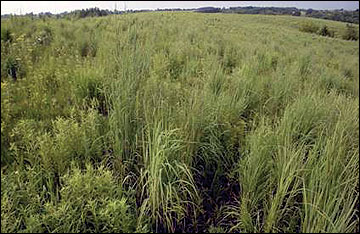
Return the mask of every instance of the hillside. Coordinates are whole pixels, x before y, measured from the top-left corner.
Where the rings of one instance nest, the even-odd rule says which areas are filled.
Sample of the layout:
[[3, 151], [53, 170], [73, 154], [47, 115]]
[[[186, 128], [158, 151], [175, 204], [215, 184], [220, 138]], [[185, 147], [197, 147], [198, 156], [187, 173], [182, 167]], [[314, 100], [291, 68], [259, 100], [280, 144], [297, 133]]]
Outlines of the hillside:
[[[77, 19], [68, 19], [17, 17], [1, 20], [1, 232], [256, 232], [359, 232], [359, 41], [342, 39], [350, 32], [345, 23], [326, 20], [286, 16], [196, 13], [192, 12], [150, 12]], [[304, 26], [323, 28], [325, 24], [332, 33], [331, 37], [303, 31]], [[356, 24], [352, 29], [358, 38], [359, 28]]]
[[[144, 12], [160, 12], [189, 11], [205, 13], [219, 13], [242, 14], [250, 14], [273, 15], [279, 15], [302, 16], [345, 22], [359, 24], [359, 9], [353, 10], [335, 9], [337, 10], [325, 10], [303, 9], [299, 9], [295, 7], [258, 7], [249, 6], [245, 7], [237, 7], [221, 8], [213, 7], [187, 8], [165, 8], [153, 10], [148, 9], [134, 10], [130, 9], [124, 11], [104, 9], [100, 10], [98, 7], [76, 10], [69, 12], [66, 11], [61, 13], [53, 14], [50, 12], [43, 12], [36, 14], [28, 13], [24, 16], [34, 18], [47, 18], [51, 17], [58, 18], [83, 18], [87, 17], [104, 16], [115, 14], [135, 13]], [[13, 14], [3, 14], [0, 18], [10, 18]]]

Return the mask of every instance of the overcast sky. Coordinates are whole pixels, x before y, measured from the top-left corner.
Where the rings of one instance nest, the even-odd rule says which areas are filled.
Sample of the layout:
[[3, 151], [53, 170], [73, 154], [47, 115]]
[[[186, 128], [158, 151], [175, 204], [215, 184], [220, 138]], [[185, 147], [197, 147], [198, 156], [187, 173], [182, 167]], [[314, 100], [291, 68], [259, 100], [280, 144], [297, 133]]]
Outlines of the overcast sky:
[[115, 10], [115, 5], [118, 10], [131, 9], [136, 10], [140, 9], [175, 8], [194, 8], [207, 6], [220, 7], [249, 6], [265, 6], [288, 7], [294, 7], [306, 9], [310, 8], [315, 9], [337, 9], [354, 10], [359, 8], [359, 1], [1, 1], [1, 14], [6, 14], [10, 13], [17, 14], [23, 14], [32, 12], [35, 13], [43, 12], [60, 13], [66, 11], [96, 7], [103, 9]]

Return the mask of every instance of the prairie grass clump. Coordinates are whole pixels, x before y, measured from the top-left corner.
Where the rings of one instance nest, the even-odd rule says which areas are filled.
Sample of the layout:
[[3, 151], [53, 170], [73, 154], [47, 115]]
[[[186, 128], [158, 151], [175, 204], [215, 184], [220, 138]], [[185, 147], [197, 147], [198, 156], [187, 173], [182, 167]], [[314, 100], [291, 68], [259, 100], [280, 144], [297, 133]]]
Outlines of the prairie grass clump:
[[11, 30], [8, 28], [1, 28], [1, 40], [5, 42], [10, 42], [10, 44], [13, 40], [13, 35], [12, 37]]
[[95, 73], [84, 71], [77, 75], [73, 81], [75, 85], [75, 93], [78, 104], [85, 104], [89, 108], [96, 107], [99, 113], [105, 116], [108, 114], [108, 110], [109, 108], [106, 101], [104, 91], [104, 85], [101, 79], [97, 73]]
[[[270, 171], [273, 164], [273, 160], [272, 157], [276, 150], [276, 139], [272, 130], [266, 126], [264, 122], [255, 132], [246, 138], [249, 148], [245, 150], [242, 158], [238, 163], [237, 170], [238, 180], [242, 181], [240, 188], [241, 192], [240, 199], [237, 204], [229, 207], [230, 209], [228, 214], [236, 221], [234, 226], [230, 228], [230, 231], [239, 230], [250, 232], [259, 232], [263, 229], [263, 225], [267, 202], [267, 194], [270, 188], [270, 181], [271, 175]], [[260, 145], [263, 147], [258, 147]]]
[[169, 74], [171, 79], [176, 80], [180, 75], [182, 71], [185, 64], [185, 60], [178, 55], [177, 54], [175, 55], [170, 55], [168, 67]]
[[[313, 148], [309, 153], [304, 178], [307, 178], [303, 181], [304, 213], [302, 232], [312, 232], [325, 231], [329, 232], [336, 231], [340, 229], [350, 232], [355, 230], [358, 223], [357, 209], [355, 207], [358, 202], [358, 191], [354, 189], [358, 187], [358, 175], [359, 164], [357, 159], [358, 151], [358, 143], [353, 142], [351, 138], [356, 131], [349, 130], [350, 125], [358, 125], [358, 114], [355, 113], [356, 109], [349, 110], [349, 104], [341, 108], [343, 112], [334, 127], [333, 131], [329, 134], [319, 136], [322, 141], [317, 141]], [[341, 142], [341, 147], [335, 147], [335, 142]], [[340, 154], [345, 160], [341, 163], [339, 157]], [[327, 215], [318, 216], [319, 211]], [[323, 199], [319, 197], [326, 195]], [[329, 165], [339, 165], [335, 167]], [[345, 122], [348, 127], [345, 127]], [[314, 168], [310, 170], [307, 168]], [[353, 172], [352, 174], [349, 169]]]
[[308, 55], [303, 57], [299, 60], [300, 65], [299, 63], [299, 69], [301, 77], [306, 77], [311, 71], [312, 65], [311, 56]]
[[36, 43], [41, 45], [48, 46], [49, 46], [53, 39], [53, 36], [52, 29], [47, 26], [44, 26], [42, 30], [40, 32], [36, 37]]
[[94, 41], [90, 41], [84, 40], [86, 41], [81, 42], [79, 47], [80, 55], [83, 57], [88, 57], [86, 56], [94, 57], [96, 56], [97, 50], [97, 45]]
[[325, 123], [330, 122], [332, 117], [331, 112], [328, 112], [324, 106], [324, 103], [318, 97], [314, 96], [312, 97], [300, 98], [291, 105], [286, 108], [282, 120], [280, 127], [284, 130], [284, 136], [289, 137], [288, 141], [296, 143], [314, 144], [316, 142], [316, 138], [319, 132], [324, 131]]
[[149, 216], [155, 230], [169, 231], [173, 232], [177, 230], [184, 230], [185, 221], [187, 216], [193, 216], [196, 211], [196, 202], [199, 198], [191, 172], [187, 165], [178, 160], [180, 149], [180, 142], [173, 138], [175, 131], [166, 129], [164, 123], [158, 121], [152, 128], [148, 128], [143, 136], [143, 167], [140, 171], [141, 205], [140, 221]]

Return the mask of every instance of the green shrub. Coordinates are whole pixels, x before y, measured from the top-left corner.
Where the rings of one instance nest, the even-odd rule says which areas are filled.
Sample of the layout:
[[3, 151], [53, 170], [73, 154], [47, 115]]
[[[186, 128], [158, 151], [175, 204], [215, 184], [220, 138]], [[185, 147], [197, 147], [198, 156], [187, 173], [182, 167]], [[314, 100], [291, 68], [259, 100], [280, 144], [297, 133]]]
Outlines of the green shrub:
[[10, 170], [5, 173], [1, 172], [1, 232], [5, 233], [26, 232], [24, 233], [43, 232], [44, 231], [41, 225], [42, 224], [40, 215], [43, 210], [43, 205], [50, 197], [50, 188], [46, 182], [49, 178], [47, 173], [37, 167], [28, 167], [24, 170], [22, 170], [18, 167], [11, 167], [11, 172]]
[[346, 24], [346, 30], [343, 36], [343, 39], [348, 40], [353, 40], [357, 41], [359, 37], [358, 32], [354, 26], [350, 24]]
[[110, 171], [102, 167], [95, 169], [88, 163], [84, 172], [73, 165], [71, 171], [61, 178], [63, 186], [60, 192], [61, 201], [57, 204], [49, 203], [45, 204], [45, 208], [43, 220], [43, 224], [49, 232], [78, 232], [82, 233], [86, 232], [97, 233], [101, 232], [132, 233], [135, 231], [135, 221], [136, 219], [133, 207], [130, 207], [129, 202], [125, 196], [121, 185], [117, 184]]
[[22, 166], [26, 162], [31, 164], [29, 165], [34, 165], [36, 157], [35, 157], [39, 143], [36, 138], [37, 138], [40, 132], [36, 130], [39, 128], [39, 123], [31, 119], [23, 119], [18, 121], [15, 126], [10, 133], [11, 145], [10, 149], [15, 160], [18, 164]]
[[317, 33], [319, 29], [319, 26], [318, 26], [312, 22], [311, 21], [307, 21], [309, 22], [306, 22], [300, 25], [300, 31], [304, 32], [313, 33]]
[[328, 29], [328, 28], [325, 24], [318, 32], [319, 35], [323, 36], [334, 37], [334, 32]]
[[10, 149], [15, 160], [21, 165], [25, 163], [32, 165], [41, 165], [51, 172], [62, 174], [68, 169], [72, 160], [76, 159], [80, 160], [83, 164], [89, 160], [98, 161], [101, 155], [102, 146], [99, 125], [99, 118], [98, 113], [91, 109], [82, 113], [81, 112], [79, 117], [65, 118], [58, 118], [50, 123], [51, 131], [44, 131], [44, 126], [43, 122], [38, 122], [32, 119], [20, 120], [15, 126], [10, 134], [11, 138]]
[[[60, 178], [60, 182], [63, 186], [58, 192], [50, 187], [53, 182], [48, 183], [50, 174], [45, 174], [45, 171], [38, 168], [32, 168], [28, 167], [27, 170], [20, 171], [15, 170], [8, 174], [1, 173], [1, 232], [23, 232], [27, 233], [42, 232], [60, 232], [81, 233], [85, 232], [98, 233], [103, 232], [110, 233], [134, 233], [136, 220], [133, 200], [127, 199], [121, 185], [118, 184], [110, 171], [102, 167], [95, 169], [88, 163], [84, 172], [73, 165], [70, 171]], [[58, 197], [55, 193], [59, 193]]]
[[38, 137], [38, 141], [41, 143], [39, 147], [39, 155], [41, 156], [43, 165], [50, 170], [61, 174], [66, 171], [72, 160], [79, 160], [82, 164], [91, 160], [94, 161], [98, 161], [101, 156], [101, 148], [102, 148], [99, 124], [100, 119], [98, 113], [94, 110], [91, 109], [82, 113], [81, 113], [78, 120], [74, 117], [66, 119], [64, 118], [58, 118], [52, 122], [52, 134], [44, 134]]

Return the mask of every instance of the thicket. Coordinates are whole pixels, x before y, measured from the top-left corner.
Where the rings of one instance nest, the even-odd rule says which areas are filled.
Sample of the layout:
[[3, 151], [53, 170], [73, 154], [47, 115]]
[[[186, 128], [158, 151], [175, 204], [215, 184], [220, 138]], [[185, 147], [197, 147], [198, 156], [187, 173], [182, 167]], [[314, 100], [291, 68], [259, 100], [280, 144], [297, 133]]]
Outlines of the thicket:
[[300, 25], [300, 31], [311, 33], [316, 33], [318, 32], [320, 27], [312, 22], [310, 21], [308, 21]]
[[356, 31], [355, 27], [349, 24], [346, 24], [346, 30], [343, 36], [343, 39], [348, 40], [356, 40], [354, 41], [358, 40], [359, 36], [358, 34], [359, 34], [357, 30]]
[[350, 24], [346, 24], [345, 30], [343, 29], [336, 32], [328, 27], [327, 25], [319, 26], [313, 22], [309, 21], [308, 21], [301, 24], [300, 23], [299, 29], [300, 31], [310, 33], [315, 33], [321, 36], [334, 37], [335, 37], [335, 34], [341, 35], [341, 38], [345, 40], [358, 40], [359, 35], [359, 31], [354, 26]]

